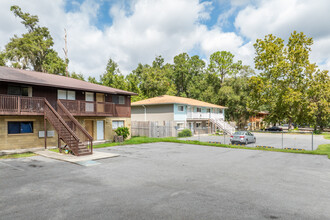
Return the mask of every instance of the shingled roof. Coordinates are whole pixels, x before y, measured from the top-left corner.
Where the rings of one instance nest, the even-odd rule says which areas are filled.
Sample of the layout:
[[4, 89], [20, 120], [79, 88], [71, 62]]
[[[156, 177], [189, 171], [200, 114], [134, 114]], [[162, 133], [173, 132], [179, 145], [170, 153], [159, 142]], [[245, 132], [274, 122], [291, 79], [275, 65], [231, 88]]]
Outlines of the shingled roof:
[[138, 95], [135, 93], [126, 91], [105, 86], [95, 84], [63, 76], [45, 73], [33, 71], [19, 69], [6, 67], [0, 67], [0, 81], [7, 82], [17, 83], [29, 85], [47, 86], [52, 87], [67, 89], [88, 91], [93, 92], [99, 92], [113, 94], [134, 95]]
[[143, 100], [131, 103], [131, 106], [153, 105], [164, 104], [185, 104], [193, 106], [197, 106], [213, 108], [217, 108], [221, 109], [228, 108], [226, 107], [209, 103], [193, 99], [189, 98], [180, 97], [165, 95], [162, 96], [160, 96]]

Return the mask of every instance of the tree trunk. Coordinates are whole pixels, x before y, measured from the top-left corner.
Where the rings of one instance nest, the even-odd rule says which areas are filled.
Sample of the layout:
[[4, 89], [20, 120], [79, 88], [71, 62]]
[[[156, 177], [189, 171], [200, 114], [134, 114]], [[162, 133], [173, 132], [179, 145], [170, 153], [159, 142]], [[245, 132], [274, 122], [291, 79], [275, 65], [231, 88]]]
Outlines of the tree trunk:
[[288, 129], [289, 130], [291, 130], [293, 126], [292, 125], [292, 120], [293, 119], [289, 118]]

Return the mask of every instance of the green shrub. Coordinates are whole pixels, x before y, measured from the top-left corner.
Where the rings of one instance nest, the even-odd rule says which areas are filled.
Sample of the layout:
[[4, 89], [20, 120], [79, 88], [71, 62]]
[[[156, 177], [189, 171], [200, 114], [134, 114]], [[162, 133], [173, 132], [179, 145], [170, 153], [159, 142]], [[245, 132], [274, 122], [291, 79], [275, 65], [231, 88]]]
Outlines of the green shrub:
[[315, 134], [321, 134], [323, 132], [320, 130], [316, 130], [312, 132]]
[[129, 128], [127, 127], [118, 127], [115, 131], [118, 136], [123, 136], [123, 139], [125, 139], [129, 136], [130, 132], [129, 134]]
[[188, 137], [192, 136], [192, 134], [191, 130], [187, 129], [186, 129], [182, 130], [182, 131], [178, 133], [178, 137]]

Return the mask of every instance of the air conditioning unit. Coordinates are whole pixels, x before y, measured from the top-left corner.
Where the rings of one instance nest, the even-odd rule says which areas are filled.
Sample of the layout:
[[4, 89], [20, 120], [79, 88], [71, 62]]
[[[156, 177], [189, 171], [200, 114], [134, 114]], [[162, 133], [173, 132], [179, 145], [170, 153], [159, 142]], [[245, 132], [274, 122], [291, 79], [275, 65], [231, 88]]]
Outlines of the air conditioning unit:
[[[47, 131], [47, 137], [54, 137], [55, 135], [55, 131], [51, 130], [49, 131]], [[43, 131], [39, 131], [39, 136], [38, 134], [39, 138], [44, 138], [45, 136], [45, 132]]]

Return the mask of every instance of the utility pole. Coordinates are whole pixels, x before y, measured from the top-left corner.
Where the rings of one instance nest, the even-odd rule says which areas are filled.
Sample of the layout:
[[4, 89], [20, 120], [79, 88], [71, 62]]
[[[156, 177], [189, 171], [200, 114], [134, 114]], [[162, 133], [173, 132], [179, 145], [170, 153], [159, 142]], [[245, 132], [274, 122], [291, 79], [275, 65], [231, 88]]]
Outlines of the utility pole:
[[66, 71], [65, 69], [67, 78], [68, 76], [68, 55], [67, 40], [67, 32], [65, 28], [64, 27], [65, 35], [64, 39], [65, 41], [65, 48], [62, 48], [64, 52], [65, 56], [65, 57]]

